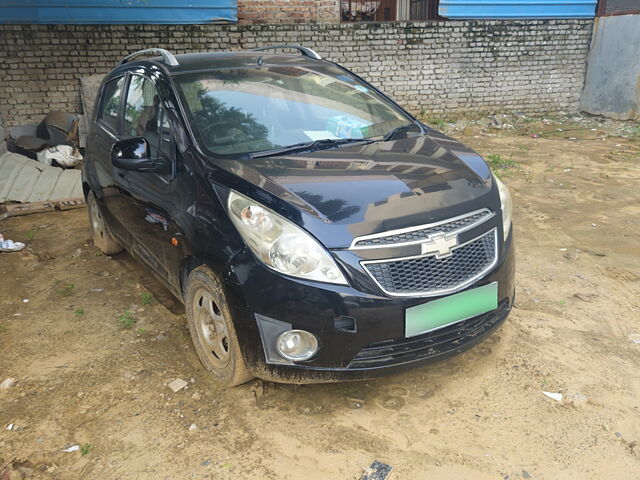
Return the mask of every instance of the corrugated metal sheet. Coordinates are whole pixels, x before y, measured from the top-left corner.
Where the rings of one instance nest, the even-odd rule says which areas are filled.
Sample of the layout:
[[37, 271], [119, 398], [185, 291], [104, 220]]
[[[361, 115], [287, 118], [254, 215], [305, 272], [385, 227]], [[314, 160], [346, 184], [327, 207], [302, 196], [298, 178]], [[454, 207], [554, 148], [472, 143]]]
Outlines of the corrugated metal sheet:
[[6, 153], [0, 156], [0, 203], [8, 201], [27, 202], [75, 198], [82, 198], [83, 194], [80, 170], [74, 169], [66, 170], [45, 165], [19, 154], [11, 153]]
[[237, 0], [0, 0], [0, 23], [68, 24], [199, 24], [219, 22], [237, 22]]
[[600, 14], [604, 15], [619, 14], [627, 12], [640, 12], [640, 0], [600, 0], [602, 4]]
[[540, 18], [544, 19], [561, 18], [591, 18], [595, 16], [597, 0], [440, 0], [439, 13], [442, 17], [457, 19], [493, 19]]

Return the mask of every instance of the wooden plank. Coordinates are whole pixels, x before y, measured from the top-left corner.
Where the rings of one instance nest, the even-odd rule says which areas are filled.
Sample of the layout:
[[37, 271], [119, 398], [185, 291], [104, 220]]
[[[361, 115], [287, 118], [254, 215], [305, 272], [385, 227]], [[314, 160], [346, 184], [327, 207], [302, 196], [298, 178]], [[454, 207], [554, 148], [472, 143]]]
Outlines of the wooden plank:
[[0, 206], [0, 221], [6, 218], [10, 217], [54, 211], [61, 211], [84, 207], [85, 205], [84, 197], [78, 198], [71, 198], [53, 201], [36, 202], [21, 204], [13, 204]]

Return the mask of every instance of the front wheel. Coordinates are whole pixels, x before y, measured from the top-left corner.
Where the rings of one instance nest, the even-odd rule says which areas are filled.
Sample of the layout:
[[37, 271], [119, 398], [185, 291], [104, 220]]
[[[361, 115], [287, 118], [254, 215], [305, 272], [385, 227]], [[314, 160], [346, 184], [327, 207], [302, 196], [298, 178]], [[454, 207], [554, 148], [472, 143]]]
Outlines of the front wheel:
[[246, 368], [221, 283], [217, 276], [207, 267], [202, 266], [193, 270], [188, 277], [186, 288], [186, 314], [189, 331], [197, 353], [203, 366], [217, 379], [224, 384], [230, 386], [237, 386], [254, 378]]
[[121, 252], [123, 249], [118, 242], [114, 239], [109, 230], [100, 211], [95, 198], [94, 194], [91, 190], [87, 197], [87, 202], [90, 225], [94, 245], [104, 254], [111, 255]]

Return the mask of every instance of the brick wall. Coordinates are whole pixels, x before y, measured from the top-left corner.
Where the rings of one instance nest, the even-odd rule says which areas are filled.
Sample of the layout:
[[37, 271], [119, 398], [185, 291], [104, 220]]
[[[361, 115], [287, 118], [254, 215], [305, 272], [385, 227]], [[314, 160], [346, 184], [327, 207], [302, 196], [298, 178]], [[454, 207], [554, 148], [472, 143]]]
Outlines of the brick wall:
[[238, 19], [240, 24], [254, 23], [259, 24], [267, 23], [271, 24], [286, 23], [336, 23], [340, 21], [339, 0], [238, 0]]
[[591, 20], [523, 20], [519, 21], [489, 21], [341, 24], [161, 26], [72, 26], [0, 25], [0, 109], [6, 128], [29, 121], [39, 121], [46, 112], [57, 109], [80, 113], [79, 80], [83, 76], [108, 72], [126, 53], [151, 46], [159, 46], [179, 52], [248, 48], [285, 42], [302, 44], [316, 49], [323, 57], [341, 63], [377, 86], [411, 111], [440, 116], [476, 115], [501, 112], [552, 113], [577, 111], [583, 82], [592, 24]]

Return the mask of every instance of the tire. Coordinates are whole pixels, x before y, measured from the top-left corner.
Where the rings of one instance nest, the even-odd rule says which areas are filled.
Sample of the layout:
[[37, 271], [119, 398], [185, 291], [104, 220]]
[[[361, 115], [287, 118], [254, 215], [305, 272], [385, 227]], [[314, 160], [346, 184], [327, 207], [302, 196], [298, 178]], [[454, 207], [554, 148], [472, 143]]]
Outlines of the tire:
[[249, 381], [255, 377], [247, 370], [220, 280], [209, 268], [202, 266], [193, 270], [187, 279], [185, 307], [189, 331], [197, 354], [202, 364], [215, 379], [227, 386], [236, 386]]
[[94, 245], [103, 253], [107, 255], [117, 254], [123, 250], [122, 246], [116, 241], [110, 232], [99, 209], [94, 195], [92, 191], [90, 191], [87, 197], [87, 201], [90, 227]]

